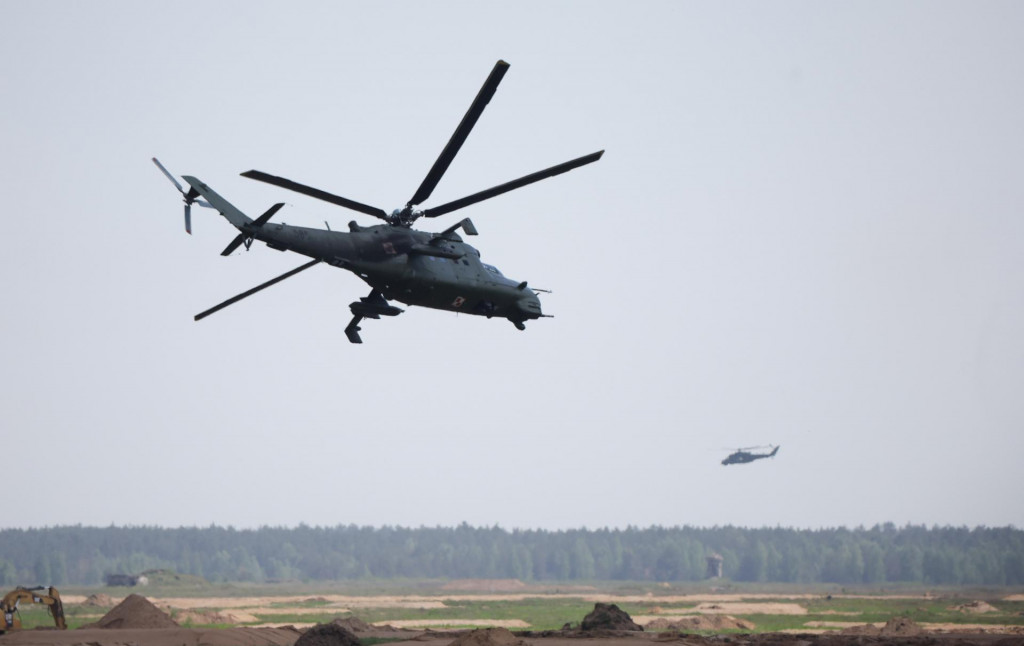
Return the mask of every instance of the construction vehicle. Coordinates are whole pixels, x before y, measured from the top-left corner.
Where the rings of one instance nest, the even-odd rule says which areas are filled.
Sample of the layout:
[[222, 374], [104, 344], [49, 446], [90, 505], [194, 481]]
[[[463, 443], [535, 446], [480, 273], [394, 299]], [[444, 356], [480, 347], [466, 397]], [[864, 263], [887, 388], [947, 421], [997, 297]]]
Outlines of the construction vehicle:
[[58, 590], [51, 586], [47, 588], [43, 586], [32, 588], [19, 587], [4, 596], [0, 602], [0, 610], [3, 614], [3, 623], [0, 627], [0, 635], [5, 632], [18, 630], [22, 628], [19, 610], [19, 605], [22, 601], [46, 605], [55, 622], [56, 628], [63, 630], [67, 628], [62, 602]]

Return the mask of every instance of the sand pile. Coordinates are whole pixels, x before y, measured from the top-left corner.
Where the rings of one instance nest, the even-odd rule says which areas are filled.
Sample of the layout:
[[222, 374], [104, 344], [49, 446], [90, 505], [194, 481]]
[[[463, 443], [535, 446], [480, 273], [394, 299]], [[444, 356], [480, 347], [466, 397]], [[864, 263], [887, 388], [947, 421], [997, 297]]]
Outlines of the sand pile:
[[601, 630], [624, 631], [644, 631], [643, 627], [633, 621], [630, 616], [616, 605], [597, 602], [593, 611], [584, 618], [581, 624], [581, 629], [585, 631]]
[[247, 618], [239, 615], [225, 612], [186, 609], [180, 610], [176, 613], [176, 620], [179, 625], [233, 625], [241, 623]]
[[952, 607], [949, 609], [964, 613], [973, 614], [979, 614], [999, 611], [999, 609], [984, 601], [974, 601], [971, 602]]
[[83, 606], [96, 607], [109, 608], [114, 606], [116, 602], [111, 596], [103, 593], [91, 594], [82, 604]]
[[477, 629], [460, 636], [448, 645], [450, 646], [527, 646], [527, 642], [518, 638], [507, 629], [498, 627], [498, 628]]
[[149, 628], [171, 628], [178, 627], [177, 623], [167, 614], [158, 608], [144, 597], [137, 594], [131, 594], [111, 610], [98, 621], [83, 627], [88, 628], [128, 629]]
[[881, 636], [889, 637], [894, 636], [906, 637], [923, 635], [925, 631], [911, 619], [907, 617], [893, 617], [884, 626], [880, 628], [870, 624], [859, 626], [854, 626], [841, 630], [839, 634], [848, 635]]
[[697, 615], [681, 617], [673, 620], [665, 618], [658, 618], [644, 625], [647, 630], [674, 630], [682, 632], [692, 632], [726, 630], [752, 630], [757, 627], [752, 622], [727, 615]]
[[352, 632], [334, 623], [318, 624], [305, 631], [295, 642], [295, 646], [360, 646], [360, 641]]

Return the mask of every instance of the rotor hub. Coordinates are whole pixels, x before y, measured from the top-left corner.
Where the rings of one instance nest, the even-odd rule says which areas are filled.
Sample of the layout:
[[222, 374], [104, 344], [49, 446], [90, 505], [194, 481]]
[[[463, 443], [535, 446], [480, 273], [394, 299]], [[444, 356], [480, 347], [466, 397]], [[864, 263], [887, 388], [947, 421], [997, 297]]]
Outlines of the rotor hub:
[[397, 226], [411, 226], [413, 222], [424, 215], [422, 210], [412, 208], [409, 204], [401, 209], [394, 209], [388, 219], [389, 224]]

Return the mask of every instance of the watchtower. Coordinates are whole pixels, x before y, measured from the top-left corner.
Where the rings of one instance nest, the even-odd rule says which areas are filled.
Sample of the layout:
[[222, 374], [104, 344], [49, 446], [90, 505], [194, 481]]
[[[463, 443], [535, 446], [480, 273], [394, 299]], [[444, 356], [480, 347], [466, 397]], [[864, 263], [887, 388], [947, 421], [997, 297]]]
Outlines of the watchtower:
[[706, 557], [707, 567], [706, 578], [710, 579], [715, 578], [722, 578], [723, 574], [723, 558], [720, 554], [714, 553]]

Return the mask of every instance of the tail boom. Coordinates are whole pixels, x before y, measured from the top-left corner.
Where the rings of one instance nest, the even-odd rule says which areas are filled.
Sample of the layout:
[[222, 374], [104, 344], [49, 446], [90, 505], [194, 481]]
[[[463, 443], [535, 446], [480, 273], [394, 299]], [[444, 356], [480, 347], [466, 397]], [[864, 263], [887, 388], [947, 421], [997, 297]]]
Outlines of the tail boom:
[[253, 222], [253, 219], [247, 216], [240, 210], [225, 199], [204, 183], [195, 177], [186, 175], [182, 178], [214, 208], [224, 216], [231, 224], [237, 228], [243, 228], [248, 224]]

